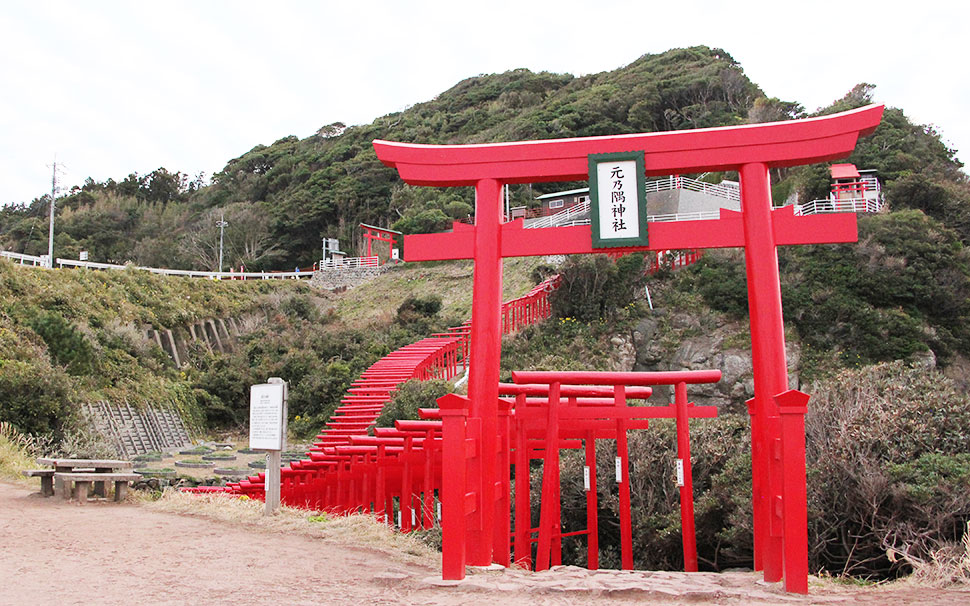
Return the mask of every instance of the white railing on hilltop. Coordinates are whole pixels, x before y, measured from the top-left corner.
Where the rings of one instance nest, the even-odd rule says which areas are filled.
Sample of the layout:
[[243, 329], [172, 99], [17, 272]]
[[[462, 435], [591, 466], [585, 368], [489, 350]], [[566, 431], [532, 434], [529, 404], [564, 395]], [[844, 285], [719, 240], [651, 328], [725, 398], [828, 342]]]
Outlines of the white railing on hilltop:
[[814, 200], [803, 204], [795, 204], [794, 213], [797, 216], [832, 213], [845, 213], [849, 212], [862, 213], [878, 213], [882, 208], [883, 204], [881, 200], [870, 198], [852, 198], [850, 199], [841, 199], [837, 200], [829, 199]]
[[139, 266], [122, 265], [81, 261], [69, 259], [56, 258], [57, 267], [79, 267], [93, 269], [100, 269], [123, 270], [129, 267], [157, 274], [212, 279], [238, 279], [242, 280], [251, 279], [310, 279], [314, 272], [214, 272], [155, 268]]
[[350, 269], [376, 267], [380, 267], [379, 256], [368, 256], [366, 257], [354, 257], [338, 259], [322, 260], [319, 264], [319, 269]]
[[563, 211], [552, 215], [548, 215], [537, 219], [531, 222], [527, 227], [532, 228], [562, 227], [589, 223], [589, 219], [579, 219], [580, 216], [589, 212], [590, 206], [589, 199]]
[[4, 257], [18, 262], [22, 265], [28, 265], [44, 267], [48, 267], [47, 259], [47, 255], [39, 256], [29, 255], [7, 251], [0, 251], [0, 257]]
[[[314, 271], [299, 271], [279, 272], [275, 271], [243, 272], [233, 271], [221, 272], [170, 269], [92, 262], [61, 258], [57, 258], [56, 263], [58, 268], [71, 267], [105, 270], [123, 270], [129, 267], [157, 274], [212, 279], [236, 279], [240, 280], [257, 279], [310, 279]], [[320, 262], [319, 269], [348, 269], [380, 267], [379, 256], [347, 258]], [[36, 256], [0, 250], [0, 257], [7, 258], [22, 265], [30, 265], [48, 268], [47, 256]]]
[[709, 211], [701, 211], [686, 213], [675, 213], [656, 215], [648, 215], [647, 222], [669, 222], [682, 221], [705, 220], [715, 220], [720, 218], [720, 209]]
[[[727, 182], [713, 184], [690, 178], [677, 176], [671, 176], [664, 179], [653, 180], [646, 183], [646, 193], [654, 193], [682, 189], [698, 192], [736, 202], [740, 202], [740, 189], [738, 185]], [[587, 200], [558, 213], [539, 218], [528, 223], [525, 227], [532, 229], [555, 227], [566, 227], [578, 225], [588, 225], [590, 221], [588, 215], [591, 203]], [[648, 216], [648, 222], [659, 222], [719, 219], [719, 210], [701, 212], [665, 214]]]
[[646, 182], [646, 193], [652, 193], [682, 189], [698, 192], [734, 201], [740, 201], [740, 189], [738, 185], [730, 182], [723, 182], [719, 184], [714, 184], [686, 177], [676, 176], [670, 176], [666, 178]]

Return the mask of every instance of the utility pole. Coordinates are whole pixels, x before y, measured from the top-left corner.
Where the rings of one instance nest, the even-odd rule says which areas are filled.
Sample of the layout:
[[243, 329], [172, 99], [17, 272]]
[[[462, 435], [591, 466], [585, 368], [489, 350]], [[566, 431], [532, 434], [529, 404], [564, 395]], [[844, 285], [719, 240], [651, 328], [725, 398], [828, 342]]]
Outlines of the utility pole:
[[54, 230], [55, 201], [57, 189], [57, 173], [58, 167], [56, 159], [53, 164], [52, 175], [52, 183], [50, 207], [49, 230], [48, 257], [47, 263], [48, 268], [53, 268], [53, 252]]
[[219, 270], [220, 274], [223, 270], [223, 244], [224, 228], [228, 226], [228, 223], [224, 219], [224, 213], [223, 213], [219, 222], [215, 223], [220, 229], [219, 256]]

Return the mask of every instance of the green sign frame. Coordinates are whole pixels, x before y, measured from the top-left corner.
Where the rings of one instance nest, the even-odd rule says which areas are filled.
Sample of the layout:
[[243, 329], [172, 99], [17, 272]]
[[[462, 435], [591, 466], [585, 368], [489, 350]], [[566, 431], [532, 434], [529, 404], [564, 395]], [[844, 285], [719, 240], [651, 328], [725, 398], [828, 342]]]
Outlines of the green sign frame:
[[[649, 242], [647, 213], [644, 151], [626, 152], [589, 155], [590, 213], [592, 244], [593, 249], [648, 246]], [[623, 207], [627, 211], [618, 217], [622, 219], [632, 219], [638, 228], [635, 235], [610, 237], [603, 233], [608, 224], [604, 224], [603, 215], [617, 217], [611, 194], [616, 181], [606, 183], [601, 175], [601, 165], [612, 164], [627, 170], [633, 168], [635, 172], [635, 185], [632, 189], [636, 196], [636, 204], [631, 207]], [[625, 188], [625, 184], [630, 184], [630, 177], [624, 174], [624, 182], [619, 185], [629, 203], [630, 188]], [[631, 208], [636, 210], [636, 217], [631, 217], [630, 212]]]

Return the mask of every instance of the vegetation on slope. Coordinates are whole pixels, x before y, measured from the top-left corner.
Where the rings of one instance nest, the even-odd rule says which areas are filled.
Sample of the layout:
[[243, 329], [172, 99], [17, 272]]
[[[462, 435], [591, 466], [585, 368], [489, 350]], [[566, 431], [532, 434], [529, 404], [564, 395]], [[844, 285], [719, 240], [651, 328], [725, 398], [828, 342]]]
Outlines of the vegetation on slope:
[[[464, 321], [470, 315], [471, 264], [464, 262], [401, 266], [339, 296], [293, 281], [214, 281], [161, 276], [130, 268], [124, 271], [47, 270], [16, 266], [0, 259], [0, 418], [27, 434], [53, 434], [58, 439], [85, 426], [83, 404], [102, 400], [177, 407], [194, 428], [239, 427], [248, 419], [249, 386], [278, 375], [289, 382], [291, 425], [300, 435], [314, 435], [362, 371], [393, 350]], [[196, 343], [189, 346], [181, 369], [145, 334], [145, 328], [178, 328], [207, 318], [251, 317], [231, 352], [213, 351]], [[531, 272], [539, 260], [510, 260], [505, 267], [506, 298], [521, 296], [533, 286]]]
[[244, 313], [265, 312], [266, 296], [272, 290], [287, 292], [307, 287], [295, 283], [239, 282], [215, 282], [167, 278], [131, 269], [124, 271], [53, 271], [15, 266], [4, 259], [0, 264], [0, 421], [9, 421], [26, 433], [62, 432], [79, 422], [80, 404], [99, 400], [126, 401], [137, 407], [143, 402], [176, 406], [196, 427], [201, 425], [203, 414], [199, 404], [206, 396], [186, 382], [161, 349], [143, 332], [146, 327], [175, 327], [206, 318], [236, 316]]

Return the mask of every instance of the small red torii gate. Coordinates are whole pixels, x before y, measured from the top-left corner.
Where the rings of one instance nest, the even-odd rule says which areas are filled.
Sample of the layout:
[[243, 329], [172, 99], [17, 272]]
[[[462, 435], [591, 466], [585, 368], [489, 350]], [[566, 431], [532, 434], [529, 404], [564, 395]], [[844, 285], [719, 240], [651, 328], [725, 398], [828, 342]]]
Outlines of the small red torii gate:
[[[871, 106], [813, 119], [684, 131], [473, 145], [420, 145], [374, 140], [377, 157], [410, 184], [430, 186], [474, 186], [476, 191], [475, 226], [456, 224], [452, 233], [406, 236], [405, 260], [474, 259], [469, 391], [471, 428], [477, 428], [481, 453], [498, 453], [498, 393], [501, 334], [502, 257], [605, 252], [594, 248], [589, 225], [524, 231], [522, 219], [502, 224], [502, 184], [588, 180], [590, 155], [630, 152], [643, 155], [645, 175], [652, 176], [717, 171], [739, 171], [742, 200], [741, 212], [722, 210], [718, 220], [649, 224], [649, 245], [607, 249], [612, 252], [739, 247], [745, 248], [755, 395], [748, 403], [751, 417], [755, 566], [769, 583], [784, 579], [786, 591], [807, 593], [807, 521], [804, 418], [808, 395], [789, 388], [776, 246], [853, 241], [858, 239], [855, 215], [794, 216], [791, 206], [772, 211], [769, 169], [829, 161], [850, 155], [859, 137], [871, 134], [880, 122], [884, 106]], [[476, 553], [468, 553], [468, 564], [487, 565], [494, 560], [496, 457], [484, 456], [473, 480], [478, 484], [475, 536]]]
[[364, 232], [363, 236], [367, 241], [367, 251], [366, 256], [373, 256], [372, 249], [373, 242], [377, 241], [389, 243], [390, 248], [389, 257], [393, 257], [393, 250], [396, 242], [394, 238], [402, 236], [402, 232], [370, 225], [363, 223], [358, 224]]

